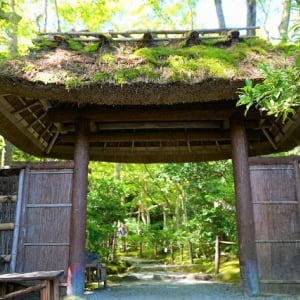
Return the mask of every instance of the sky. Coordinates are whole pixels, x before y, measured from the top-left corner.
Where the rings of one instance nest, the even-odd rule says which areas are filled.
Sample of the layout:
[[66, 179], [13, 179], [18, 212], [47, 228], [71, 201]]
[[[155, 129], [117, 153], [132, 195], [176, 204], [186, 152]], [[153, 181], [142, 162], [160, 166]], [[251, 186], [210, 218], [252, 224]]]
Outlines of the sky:
[[[270, 38], [278, 38], [279, 33], [277, 28], [280, 22], [281, 14], [281, 9], [283, 0], [267, 0], [265, 7], [268, 16], [266, 23], [265, 20], [266, 17], [257, 6], [257, 26], [263, 28], [265, 23], [270, 34]], [[222, 0], [226, 26], [230, 28], [241, 27], [246, 27], [246, 16], [247, 14], [245, 0]], [[199, 0], [197, 6], [197, 18], [195, 21], [195, 29], [212, 28], [219, 28], [214, 2], [213, 0]], [[121, 28], [126, 28], [126, 30], [137, 29], [132, 27], [134, 23], [134, 17], [131, 13], [139, 3], [143, 2], [143, 0], [128, 0], [127, 2], [126, 8], [128, 12], [129, 18], [123, 18], [120, 20], [113, 20], [119, 23]], [[262, 37], [266, 38], [266, 35], [262, 32]], [[146, 28], [137, 28], [141, 30]], [[175, 29], [181, 29], [180, 27]]]
[[[260, 9], [257, 7], [257, 25], [263, 28], [265, 22], [272, 39], [278, 37], [279, 35], [277, 27], [280, 22], [281, 14], [281, 9], [283, 0], [266, 0], [266, 11], [268, 14], [268, 18], [266, 22], [265, 21], [265, 14], [261, 13]], [[246, 0], [223, 0], [223, 8], [226, 24], [228, 28], [242, 27], [246, 27]], [[197, 17], [194, 23], [195, 23], [194, 29], [213, 28], [218, 28], [218, 22], [215, 8], [213, 0], [198, 0], [196, 11], [197, 11]], [[137, 26], [141, 26], [137, 20], [137, 16], [133, 13], [139, 5], [140, 5], [146, 2], [142, 0], [127, 0], [125, 3], [123, 8], [125, 12], [122, 16], [118, 15], [113, 18], [113, 23], [118, 24], [118, 27], [123, 31], [135, 29], [146, 30], [152, 28], [137, 28]], [[48, 19], [51, 20], [51, 26], [48, 27], [48, 31], [56, 31], [56, 16], [54, 15]], [[113, 29], [111, 24], [105, 26], [98, 30], [100, 31], [108, 31]], [[74, 28], [80, 30], [84, 29], [82, 24], [78, 23]], [[43, 8], [41, 5], [38, 9], [43, 13]], [[265, 38], [266, 36], [262, 30], [261, 36]], [[177, 29], [183, 29], [179, 25]], [[171, 2], [175, 0], [167, 0]], [[164, 27], [163, 27], [163, 29], [169, 29]]]

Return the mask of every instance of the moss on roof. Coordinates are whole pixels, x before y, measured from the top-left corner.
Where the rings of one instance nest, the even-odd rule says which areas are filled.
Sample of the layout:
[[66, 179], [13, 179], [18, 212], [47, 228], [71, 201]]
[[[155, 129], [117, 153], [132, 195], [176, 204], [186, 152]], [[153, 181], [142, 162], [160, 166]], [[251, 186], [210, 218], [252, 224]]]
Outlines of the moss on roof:
[[44, 40], [35, 45], [27, 56], [9, 60], [5, 59], [0, 62], [0, 76], [16, 77], [31, 82], [37, 82], [47, 84], [57, 84], [64, 85], [67, 90], [89, 85], [108, 84], [120, 85], [134, 83], [157, 83], [161, 84], [179, 82], [193, 84], [213, 79], [239, 80], [246, 78], [258, 78], [262, 76], [258, 67], [261, 63], [274, 65], [276, 67], [283, 67], [290, 63], [284, 56], [284, 49], [270, 44], [264, 40], [258, 39], [245, 39], [241, 42], [230, 47], [224, 48], [215, 47], [216, 41], [209, 40], [191, 47], [185, 47], [181, 44], [170, 44], [166, 46], [159, 46], [148, 48], [142, 48], [120, 44], [112, 46], [99, 47], [99, 43], [90, 43], [85, 45], [70, 39], [64, 45]]

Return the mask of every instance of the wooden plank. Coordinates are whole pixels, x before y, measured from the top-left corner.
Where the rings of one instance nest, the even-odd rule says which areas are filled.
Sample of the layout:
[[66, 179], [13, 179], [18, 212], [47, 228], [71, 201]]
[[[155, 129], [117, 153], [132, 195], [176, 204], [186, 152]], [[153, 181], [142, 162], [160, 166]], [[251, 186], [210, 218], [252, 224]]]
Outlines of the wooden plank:
[[11, 230], [15, 229], [14, 228], [14, 223], [3, 223], [1, 224], [0, 225], [0, 231]]
[[11, 255], [0, 255], [0, 261], [3, 262], [7, 263], [11, 261]]
[[10, 293], [2, 296], [0, 294], [0, 300], [8, 299], [12, 299], [11, 298], [23, 295], [34, 292], [36, 291], [45, 289], [46, 285], [47, 284], [43, 283], [41, 284], [40, 284], [23, 289], [13, 292]]
[[296, 200], [298, 204], [298, 213], [299, 223], [300, 221], [300, 169], [299, 171], [300, 166], [299, 161], [294, 161], [294, 165], [295, 179], [296, 197]]
[[[191, 31], [190, 29], [185, 29], [187, 30], [141, 30], [119, 31], [97, 32], [82, 31], [60, 32], [40, 33], [40, 35], [56, 35], [85, 36], [89, 36], [110, 35], [121, 35], [126, 36], [134, 34], [142, 34], [146, 33], [161, 34], [182, 34], [187, 33]], [[258, 29], [261, 27], [255, 26], [251, 26], [247, 27], [227, 27], [223, 28], [201, 29], [193, 29], [193, 31], [197, 31], [201, 34], [220, 33], [232, 30], [241, 30]]]
[[60, 299], [59, 294], [59, 280], [54, 280], [50, 283], [52, 284], [52, 288], [51, 290], [52, 292], [50, 300], [58, 300]]
[[68, 203], [60, 203], [54, 204], [48, 203], [50, 204], [27, 204], [26, 207], [29, 208], [60, 208], [58, 207], [62, 208], [67, 207], [67, 208], [72, 206], [72, 204]]
[[9, 201], [14, 202], [18, 201], [17, 200], [17, 196], [15, 195], [0, 195], [0, 203], [4, 203]]
[[[89, 142], [112, 142], [116, 141], [120, 142], [133, 141], [153, 142], [158, 141], [192, 141], [230, 141], [230, 134], [229, 130], [220, 129], [222, 125], [220, 124], [216, 124], [214, 132], [211, 127], [207, 130], [197, 127], [197, 124], [192, 125], [193, 127], [182, 125], [181, 130], [176, 130], [176, 127], [180, 125], [180, 124], [175, 125], [175, 130], [157, 131], [153, 131], [149, 130], [141, 132], [107, 132], [106, 123], [104, 126], [100, 125], [99, 130], [103, 131], [97, 135], [88, 135]], [[74, 143], [75, 139], [75, 134], [64, 134], [59, 137], [59, 141], [65, 143]], [[261, 135], [255, 130], [249, 130], [248, 136], [249, 140], [261, 141]], [[131, 124], [129, 129], [146, 129], [138, 124]], [[163, 123], [164, 128], [159, 129], [174, 129], [173, 124]], [[113, 127], [117, 127], [121, 128], [122, 124], [118, 123], [117, 125], [111, 124], [108, 126]], [[185, 130], [193, 128], [191, 131]], [[121, 129], [126, 129], [126, 126]]]
[[48, 280], [44, 280], [43, 284], [45, 285], [45, 288], [40, 290], [40, 299], [43, 300], [53, 300], [49, 297], [51, 297], [51, 282]]
[[12, 253], [11, 251], [12, 257], [10, 264], [10, 272], [15, 272], [18, 247], [19, 239], [19, 233], [21, 213], [23, 200], [23, 191], [24, 185], [23, 187], [24, 181], [24, 170], [21, 170], [19, 174], [18, 189], [18, 199], [16, 207], [15, 224], [13, 236]]
[[37, 280], [48, 280], [58, 278], [62, 276], [64, 274], [64, 270], [56, 270], [54, 271], [40, 271], [24, 273], [14, 273], [0, 274], [0, 282], [15, 282]]
[[45, 162], [47, 163], [39, 162], [30, 163], [26, 162], [14, 162], [12, 163], [12, 167], [17, 168], [26, 168], [26, 167], [32, 170], [44, 170], [42, 171], [48, 170], [55, 169], [58, 173], [60, 169], [71, 169], [66, 172], [73, 172], [71, 171], [74, 167], [74, 162], [72, 161], [66, 161], [64, 162]]

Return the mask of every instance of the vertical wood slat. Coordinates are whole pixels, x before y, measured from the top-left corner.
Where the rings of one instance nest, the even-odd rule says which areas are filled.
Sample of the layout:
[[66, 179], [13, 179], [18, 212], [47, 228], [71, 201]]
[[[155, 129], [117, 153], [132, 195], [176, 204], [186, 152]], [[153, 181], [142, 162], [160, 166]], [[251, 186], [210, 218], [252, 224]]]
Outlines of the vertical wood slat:
[[299, 162], [300, 161], [296, 160], [294, 162], [295, 182], [296, 180], [296, 199], [298, 203], [298, 217], [300, 223], [300, 173], [299, 166], [300, 168]]
[[18, 189], [17, 204], [16, 209], [15, 224], [13, 236], [12, 254], [11, 258], [10, 267], [10, 272], [15, 272], [16, 268], [16, 264], [18, 245], [19, 237], [20, 225], [20, 221], [22, 206], [23, 198], [24, 178], [24, 170], [21, 170], [19, 176]]
[[15, 267], [15, 272], [21, 273], [24, 272], [25, 251], [23, 246], [28, 225], [27, 223], [26, 225], [26, 204], [28, 200], [29, 190], [30, 170], [27, 166], [24, 170], [23, 188], [22, 191], [22, 202], [20, 211], [19, 224], [19, 235], [18, 233], [19, 238], [17, 242], [18, 243], [17, 248], [17, 253]]

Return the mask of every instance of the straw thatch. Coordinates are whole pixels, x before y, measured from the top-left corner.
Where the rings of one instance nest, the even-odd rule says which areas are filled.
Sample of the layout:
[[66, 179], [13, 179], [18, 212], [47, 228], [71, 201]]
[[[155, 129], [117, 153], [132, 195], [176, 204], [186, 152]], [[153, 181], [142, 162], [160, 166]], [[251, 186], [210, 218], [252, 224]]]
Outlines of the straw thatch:
[[[34, 48], [28, 56], [2, 62], [0, 66], [0, 133], [20, 148], [33, 155], [69, 159], [73, 158], [77, 119], [84, 118], [89, 120], [90, 128], [89, 141], [91, 159], [109, 161], [139, 162], [180, 161], [198, 161], [231, 158], [231, 149], [229, 119], [233, 112], [237, 111], [236, 105], [238, 89], [242, 87], [246, 78], [250, 78], [255, 81], [261, 81], [261, 74], [258, 67], [258, 63], [271, 63], [276, 66], [283, 67], [292, 63], [283, 57], [283, 51], [259, 41], [255, 43], [245, 38], [239, 40], [233, 44], [228, 44], [227, 39], [214, 41], [197, 38], [188, 44], [186, 39], [176, 40], [155, 37], [145, 39], [125, 38], [117, 42], [100, 34], [95, 38], [96, 33], [85, 33], [83, 37], [75, 34], [76, 38], [64, 35], [51, 35], [38, 41], [40, 49]], [[279, 120], [264, 116], [252, 110], [246, 117], [246, 127], [249, 135], [250, 155], [256, 155], [287, 150], [298, 144], [298, 115], [284, 124]], [[90, 51], [91, 44], [95, 49]]]

